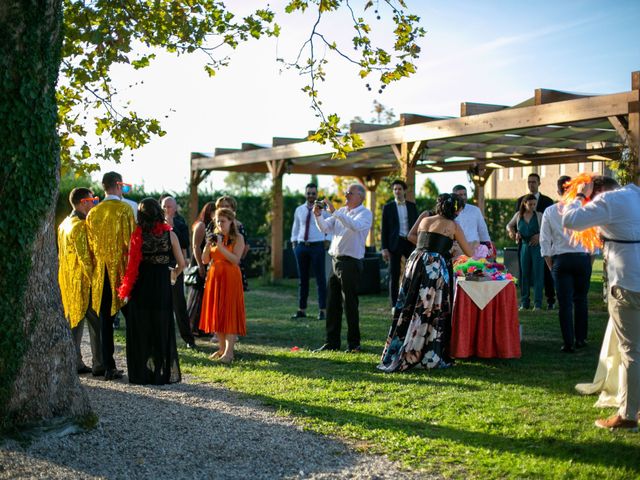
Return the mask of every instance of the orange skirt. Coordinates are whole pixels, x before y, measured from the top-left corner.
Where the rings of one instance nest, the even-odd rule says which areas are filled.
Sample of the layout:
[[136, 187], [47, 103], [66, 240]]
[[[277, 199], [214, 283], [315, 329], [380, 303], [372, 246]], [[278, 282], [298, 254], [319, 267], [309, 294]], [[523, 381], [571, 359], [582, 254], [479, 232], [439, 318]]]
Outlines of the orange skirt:
[[208, 272], [203, 295], [199, 329], [207, 333], [220, 333], [246, 336], [246, 319], [241, 271], [238, 265], [231, 263], [218, 252], [212, 252], [213, 258]]

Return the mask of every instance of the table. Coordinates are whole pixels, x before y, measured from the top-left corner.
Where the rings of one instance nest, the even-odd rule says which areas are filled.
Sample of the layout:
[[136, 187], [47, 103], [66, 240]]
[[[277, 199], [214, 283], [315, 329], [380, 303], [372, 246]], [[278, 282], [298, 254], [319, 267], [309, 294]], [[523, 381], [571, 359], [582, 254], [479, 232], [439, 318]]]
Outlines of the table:
[[[483, 358], [521, 358], [517, 297], [515, 284], [510, 281], [467, 281], [463, 279], [457, 279], [454, 306], [452, 317], [451, 354], [454, 358], [467, 358], [473, 356]], [[483, 308], [479, 307], [476, 302], [480, 304]]]

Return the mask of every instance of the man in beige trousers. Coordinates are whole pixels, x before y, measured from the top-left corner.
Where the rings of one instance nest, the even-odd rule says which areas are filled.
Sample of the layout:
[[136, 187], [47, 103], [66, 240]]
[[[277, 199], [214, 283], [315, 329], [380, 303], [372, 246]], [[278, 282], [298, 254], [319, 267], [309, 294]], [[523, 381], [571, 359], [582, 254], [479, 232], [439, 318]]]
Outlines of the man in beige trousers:
[[638, 413], [640, 409], [640, 207], [640, 187], [632, 183], [622, 188], [611, 177], [595, 176], [591, 182], [580, 187], [575, 201], [565, 206], [562, 222], [564, 227], [580, 231], [597, 225], [605, 243], [604, 254], [606, 258], [610, 292], [608, 296], [608, 308], [615, 331], [620, 341], [620, 352], [623, 373], [620, 386], [621, 402], [618, 413], [606, 419], [600, 419], [595, 422], [597, 427], [613, 430], [638, 431]]

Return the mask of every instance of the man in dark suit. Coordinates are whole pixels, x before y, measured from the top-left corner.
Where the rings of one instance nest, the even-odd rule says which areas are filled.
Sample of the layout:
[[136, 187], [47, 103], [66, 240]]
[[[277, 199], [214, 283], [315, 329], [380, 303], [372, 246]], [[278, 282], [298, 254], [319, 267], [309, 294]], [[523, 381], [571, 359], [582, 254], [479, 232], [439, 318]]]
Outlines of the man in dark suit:
[[401, 258], [404, 257], [406, 261], [416, 246], [407, 240], [407, 235], [416, 221], [418, 216], [416, 204], [412, 202], [406, 201], [407, 184], [403, 181], [398, 179], [393, 181], [392, 186], [394, 196], [393, 200], [384, 205], [382, 215], [382, 228], [381, 241], [383, 258], [389, 265], [389, 291], [392, 308], [396, 304], [398, 296]]
[[[555, 202], [549, 197], [544, 195], [539, 192], [539, 187], [541, 183], [540, 176], [536, 173], [531, 173], [528, 177], [527, 182], [529, 193], [533, 194], [537, 199], [536, 210], [541, 213], [545, 213], [543, 212]], [[545, 262], [544, 271], [544, 284], [545, 294], [547, 301], [547, 309], [552, 311], [555, 307], [555, 292], [553, 278], [548, 267]], [[516, 206], [516, 211], [519, 211], [523, 199], [525, 195], [518, 198]], [[520, 258], [520, 243], [518, 246], [518, 258]], [[538, 237], [535, 241], [539, 241]]]

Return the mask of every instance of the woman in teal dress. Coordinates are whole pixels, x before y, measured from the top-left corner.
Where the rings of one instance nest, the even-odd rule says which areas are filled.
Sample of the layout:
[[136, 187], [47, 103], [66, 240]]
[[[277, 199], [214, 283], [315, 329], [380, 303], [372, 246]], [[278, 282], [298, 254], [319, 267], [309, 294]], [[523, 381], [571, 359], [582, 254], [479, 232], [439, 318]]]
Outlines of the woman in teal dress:
[[537, 200], [533, 193], [525, 196], [521, 203], [520, 210], [516, 213], [507, 226], [509, 235], [521, 244], [520, 255], [520, 276], [519, 280], [521, 292], [520, 310], [529, 309], [531, 305], [530, 296], [530, 289], [533, 285], [534, 295], [534, 310], [541, 310], [544, 281], [544, 260], [541, 255], [539, 238], [542, 214], [536, 211]]

